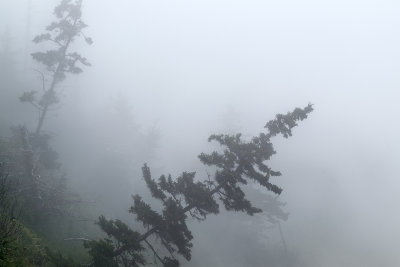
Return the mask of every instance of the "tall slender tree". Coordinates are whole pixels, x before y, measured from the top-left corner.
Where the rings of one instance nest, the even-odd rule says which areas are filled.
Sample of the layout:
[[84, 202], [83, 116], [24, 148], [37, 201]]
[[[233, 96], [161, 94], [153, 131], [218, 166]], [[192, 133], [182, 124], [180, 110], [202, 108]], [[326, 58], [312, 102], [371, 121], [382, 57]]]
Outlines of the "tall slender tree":
[[[57, 160], [57, 154], [49, 144], [50, 136], [41, 132], [50, 108], [59, 101], [59, 85], [70, 74], [78, 74], [82, 72], [82, 66], [91, 66], [87, 59], [72, 49], [72, 44], [79, 38], [83, 38], [86, 43], [92, 44], [92, 39], [84, 35], [83, 31], [87, 26], [82, 19], [82, 0], [62, 0], [54, 9], [55, 20], [47, 27], [45, 32], [36, 36], [32, 41], [37, 44], [42, 42], [49, 50], [32, 53], [33, 59], [44, 66], [45, 70], [35, 70], [40, 74], [42, 79], [41, 90], [26, 91], [20, 97], [20, 101], [31, 104], [38, 112], [38, 118], [35, 131], [31, 131], [25, 127], [19, 127], [14, 130], [14, 143], [20, 150], [20, 166], [24, 166], [24, 174], [18, 187], [18, 191], [24, 189], [22, 196], [29, 207], [26, 211], [39, 209], [43, 212], [33, 212], [37, 215], [43, 215], [45, 210], [60, 213], [65, 197], [65, 176], [60, 170], [61, 165]], [[25, 188], [28, 188], [30, 193], [28, 194]]]
[[78, 74], [83, 71], [80, 65], [91, 66], [87, 59], [75, 51], [71, 51], [71, 44], [79, 37], [83, 37], [87, 44], [92, 44], [92, 39], [86, 36], [83, 31], [87, 26], [82, 19], [82, 0], [62, 0], [60, 4], [54, 9], [56, 20], [46, 27], [46, 32], [36, 36], [33, 40], [34, 43], [38, 43], [47, 42], [52, 44], [52, 49], [42, 52], [38, 52], [32, 53], [32, 58], [46, 67], [46, 71], [50, 74], [50, 82], [46, 84], [45, 73], [38, 70], [42, 78], [42, 88], [40, 96], [36, 97], [39, 92], [35, 90], [26, 92], [19, 98], [23, 102], [31, 103], [38, 111], [39, 115], [35, 133], [40, 134], [46, 117], [50, 107], [58, 102], [59, 97], [57, 90], [57, 85], [65, 79], [68, 74]]
[[[208, 214], [219, 214], [219, 198], [226, 210], [245, 212], [250, 216], [263, 211], [251, 204], [242, 188], [250, 182], [254, 182], [267, 190], [277, 194], [282, 192], [281, 188], [271, 182], [271, 178], [282, 175], [279, 171], [274, 171], [266, 163], [276, 152], [272, 144], [271, 139], [279, 134], [286, 138], [292, 135], [292, 128], [297, 126], [297, 122], [305, 119], [313, 109], [311, 104], [302, 109], [298, 108], [286, 114], [279, 114], [265, 125], [267, 132], [254, 137], [250, 140], [243, 140], [241, 134], [231, 135], [211, 135], [208, 141], [215, 141], [223, 147], [223, 151], [215, 151], [210, 154], [200, 153], [199, 158], [204, 165], [212, 166], [215, 170], [214, 178], [196, 182], [194, 172], [183, 172], [177, 179], [163, 175], [157, 180], [153, 180], [149, 167], [145, 164], [142, 169], [144, 179], [153, 197], [162, 203], [162, 212], [157, 212], [138, 195], [133, 195], [133, 204], [128, 212], [136, 215], [136, 220], [142, 223], [147, 230], [144, 234], [131, 230], [128, 226], [119, 220], [108, 220], [102, 215], [97, 222], [101, 229], [107, 234], [108, 238], [98, 241], [91, 241], [84, 243], [93, 257], [93, 266], [139, 266], [145, 264], [146, 258], [144, 254], [146, 247], [153, 253], [157, 261], [161, 263], [166, 267], [175, 267], [179, 266], [177, 254], [189, 261], [191, 257], [192, 242], [193, 236], [187, 225], [187, 218], [190, 216], [200, 221], [205, 220]], [[167, 254], [162, 255], [151, 242], [158, 239]]]

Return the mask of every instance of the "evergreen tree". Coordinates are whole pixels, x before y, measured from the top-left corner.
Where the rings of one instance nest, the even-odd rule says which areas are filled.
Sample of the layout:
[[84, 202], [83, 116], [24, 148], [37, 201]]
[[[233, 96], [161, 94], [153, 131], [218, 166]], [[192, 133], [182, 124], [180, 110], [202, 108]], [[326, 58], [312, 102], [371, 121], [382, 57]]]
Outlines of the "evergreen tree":
[[40, 134], [43, 124], [50, 107], [58, 102], [57, 85], [64, 80], [68, 74], [78, 74], [82, 72], [80, 65], [91, 66], [87, 59], [75, 51], [70, 51], [72, 43], [79, 37], [83, 37], [87, 44], [92, 44], [92, 39], [84, 35], [83, 30], [87, 25], [83, 22], [81, 8], [82, 0], [62, 0], [60, 4], [54, 9], [54, 13], [57, 19], [46, 28], [46, 32], [35, 37], [32, 42], [36, 43], [49, 42], [53, 44], [53, 48], [44, 52], [36, 52], [32, 54], [33, 59], [45, 66], [47, 71], [50, 75], [50, 83], [46, 84], [44, 73], [38, 71], [42, 76], [42, 91], [40, 96], [36, 98], [38, 92], [34, 90], [26, 92], [20, 97], [20, 101], [29, 103], [35, 107], [39, 113], [39, 117], [36, 129], [36, 134]]
[[33, 59], [45, 66], [46, 71], [38, 71], [42, 79], [41, 90], [25, 91], [20, 97], [20, 101], [31, 104], [38, 112], [38, 119], [35, 130], [31, 131], [25, 127], [13, 127], [13, 135], [9, 141], [10, 146], [9, 155], [15, 163], [12, 171], [14, 188], [24, 208], [22, 212], [24, 222], [33, 223], [38, 227], [45, 227], [48, 232], [48, 216], [64, 214], [65, 204], [70, 204], [66, 190], [65, 175], [61, 170], [61, 165], [58, 161], [58, 154], [50, 145], [51, 136], [41, 131], [50, 108], [59, 101], [58, 86], [69, 74], [78, 74], [82, 72], [81, 65], [89, 66], [87, 59], [75, 51], [71, 51], [71, 45], [81, 36], [89, 45], [93, 41], [84, 35], [83, 31], [87, 26], [82, 19], [82, 0], [63, 0], [54, 9], [56, 20], [46, 27], [46, 32], [37, 36], [33, 39], [34, 43], [47, 43], [48, 50], [44, 52], [38, 52], [32, 53]]
[[[254, 182], [267, 190], [279, 195], [283, 189], [272, 183], [271, 178], [282, 175], [279, 171], [274, 171], [266, 163], [276, 152], [271, 141], [274, 136], [281, 135], [286, 138], [292, 135], [292, 128], [297, 126], [297, 122], [305, 119], [313, 109], [311, 104], [302, 109], [298, 108], [286, 114], [279, 114], [265, 125], [267, 132], [254, 137], [250, 140], [243, 140], [241, 134], [231, 135], [211, 135], [208, 141], [215, 141], [222, 146], [223, 151], [215, 151], [210, 154], [200, 153], [199, 158], [202, 163], [215, 169], [214, 179], [195, 181], [195, 172], [183, 172], [177, 179], [163, 175], [157, 180], [153, 180], [149, 167], [145, 164], [142, 169], [144, 179], [153, 197], [161, 202], [162, 206], [161, 213], [155, 210], [138, 195], [133, 195], [133, 204], [128, 212], [136, 215], [136, 220], [142, 223], [147, 230], [144, 234], [132, 230], [125, 224], [118, 220], [108, 220], [101, 215], [97, 223], [108, 237], [102, 240], [84, 242], [93, 258], [92, 266], [104, 266], [97, 264], [107, 262], [108, 266], [139, 266], [145, 264], [145, 255], [146, 247], [154, 254], [156, 261], [167, 267], [179, 267], [178, 254], [189, 261], [191, 257], [192, 242], [193, 236], [187, 225], [187, 218], [190, 216], [200, 221], [205, 220], [208, 214], [219, 214], [219, 204], [217, 200], [221, 201], [226, 210], [245, 212], [250, 216], [263, 211], [251, 204], [243, 190], [243, 186], [250, 182]], [[162, 255], [151, 243], [153, 235], [159, 241], [168, 256]]]

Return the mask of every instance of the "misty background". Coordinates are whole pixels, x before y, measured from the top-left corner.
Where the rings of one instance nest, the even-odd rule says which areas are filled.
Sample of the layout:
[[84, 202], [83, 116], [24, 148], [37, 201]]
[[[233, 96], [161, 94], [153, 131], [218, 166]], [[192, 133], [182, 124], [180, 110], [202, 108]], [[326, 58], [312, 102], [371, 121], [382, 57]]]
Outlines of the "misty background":
[[[131, 201], [130, 195], [138, 193], [149, 196], [141, 174], [141, 166], [147, 161], [156, 177], [163, 173], [171, 173], [174, 177], [183, 171], [196, 171], [199, 177], [207, 177], [207, 170], [197, 159], [198, 154], [216, 148], [206, 140], [211, 133], [243, 133], [247, 138], [256, 134], [276, 115], [313, 102], [315, 110], [306, 121], [298, 125], [291, 139], [275, 138], [276, 153], [270, 165], [284, 174], [273, 180], [285, 190], [278, 199], [286, 204], [282, 209], [290, 215], [281, 225], [291, 262], [296, 266], [396, 266], [399, 262], [400, 216], [395, 205], [400, 201], [400, 190], [398, 157], [400, 146], [399, 106], [400, 36], [400, 1], [292, 1], [127, 1], [83, 0], [83, 17], [89, 26], [85, 32], [95, 40], [92, 46], [73, 44], [93, 64], [82, 75], [69, 77], [61, 86], [61, 101], [50, 115], [43, 129], [54, 136], [53, 144], [59, 152], [71, 188], [93, 204], [93, 217], [102, 213], [135, 226], [134, 217], [127, 212]], [[191, 262], [181, 262], [186, 266], [263, 266], [263, 262], [278, 267], [279, 256], [285, 253], [277, 225], [270, 226], [263, 214], [254, 216], [258, 226], [251, 227], [252, 218], [240, 213], [224, 213], [220, 216], [210, 216], [204, 223], [191, 222], [194, 236], [193, 258]], [[34, 125], [37, 115], [17, 101], [21, 91], [41, 88], [40, 76], [31, 69], [39, 68], [28, 55], [43, 48], [30, 42], [52, 19], [52, 11], [57, 1], [33, 0], [29, 10], [27, 0], [1, 0], [0, 5], [0, 33], [4, 41], [0, 49], [13, 58], [13, 67], [17, 74], [13, 90], [0, 80], [0, 124], [2, 133], [6, 133], [10, 124]], [[263, 202], [263, 193], [254, 195], [255, 201]]]

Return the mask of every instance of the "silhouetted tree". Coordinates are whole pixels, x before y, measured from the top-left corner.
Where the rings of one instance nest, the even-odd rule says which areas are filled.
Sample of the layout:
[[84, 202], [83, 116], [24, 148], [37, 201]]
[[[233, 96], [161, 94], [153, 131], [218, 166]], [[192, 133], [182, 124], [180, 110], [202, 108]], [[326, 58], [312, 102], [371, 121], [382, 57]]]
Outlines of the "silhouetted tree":
[[[58, 161], [58, 155], [50, 145], [51, 135], [41, 133], [42, 128], [50, 107], [57, 103], [59, 98], [57, 89], [60, 82], [64, 81], [68, 74], [78, 74], [82, 72], [81, 65], [89, 66], [87, 59], [71, 49], [71, 45], [76, 41], [78, 37], [82, 37], [89, 45], [93, 41], [84, 35], [83, 30], [87, 26], [82, 20], [82, 14], [81, 10], [82, 0], [63, 0], [54, 9], [56, 20], [46, 27], [46, 32], [37, 36], [33, 40], [34, 44], [45, 42], [49, 44], [49, 50], [42, 52], [36, 52], [31, 54], [34, 60], [46, 66], [46, 71], [38, 71], [42, 79], [41, 90], [35, 90], [24, 92], [20, 97], [20, 101], [30, 104], [38, 110], [38, 121], [34, 132], [25, 127], [14, 127], [10, 143], [13, 151], [10, 151], [18, 169], [14, 171], [16, 178], [14, 182], [15, 188], [24, 205], [24, 215], [27, 211], [36, 225], [44, 224], [37, 218], [52, 214], [61, 214], [66, 201], [65, 174], [61, 172], [61, 165]], [[46, 77], [51, 78], [47, 82]]]
[[44, 65], [51, 78], [49, 84], [46, 84], [44, 72], [39, 71], [42, 77], [42, 90], [40, 96], [36, 98], [38, 92], [34, 90], [25, 92], [19, 99], [23, 102], [31, 103], [39, 112], [39, 117], [36, 129], [36, 134], [40, 133], [49, 108], [58, 102], [57, 85], [65, 79], [67, 74], [78, 74], [82, 72], [80, 65], [91, 66], [85, 57], [76, 52], [70, 51], [71, 45], [80, 35], [88, 44], [92, 44], [92, 39], [84, 35], [83, 30], [87, 26], [81, 19], [82, 14], [81, 10], [82, 0], [63, 0], [54, 10], [57, 20], [53, 22], [46, 28], [46, 32], [37, 36], [33, 39], [33, 43], [49, 42], [53, 44], [53, 48], [44, 52], [36, 52], [32, 54], [33, 59]]
[[[186, 223], [188, 215], [200, 221], [205, 220], [208, 214], [219, 214], [219, 205], [217, 199], [221, 201], [226, 210], [246, 212], [249, 216], [263, 211], [256, 207], [247, 199], [242, 187], [250, 182], [254, 182], [278, 195], [283, 190], [269, 180], [273, 177], [280, 176], [281, 172], [272, 170], [265, 162], [276, 152], [271, 141], [272, 138], [279, 134], [286, 138], [292, 135], [292, 128], [297, 126], [297, 122], [305, 119], [313, 109], [311, 104], [302, 109], [298, 108], [286, 114], [279, 114], [265, 125], [267, 131], [247, 141], [242, 139], [241, 134], [231, 135], [211, 135], [208, 141], [216, 141], [223, 147], [223, 151], [215, 151], [210, 154], [200, 153], [199, 158], [202, 163], [215, 169], [214, 178], [202, 181], [195, 181], [195, 172], [183, 172], [178, 178], [174, 179], [170, 176], [162, 175], [157, 181], [152, 178], [149, 167], [145, 164], [142, 169], [144, 179], [153, 197], [162, 203], [162, 212], [156, 211], [138, 195], [133, 196], [133, 204], [128, 212], [136, 214], [136, 220], [142, 223], [147, 230], [144, 234], [132, 230], [125, 224], [119, 220], [108, 220], [101, 215], [97, 224], [109, 237], [99, 241], [84, 242], [93, 258], [92, 266], [104, 266], [97, 263], [108, 261], [107, 266], [139, 266], [145, 264], [145, 255], [146, 247], [153, 253], [156, 259], [166, 267], [179, 267], [179, 262], [175, 255], [179, 254], [189, 261], [191, 257], [192, 242], [193, 236]], [[151, 243], [153, 235], [166, 250], [169, 256], [163, 256]]]

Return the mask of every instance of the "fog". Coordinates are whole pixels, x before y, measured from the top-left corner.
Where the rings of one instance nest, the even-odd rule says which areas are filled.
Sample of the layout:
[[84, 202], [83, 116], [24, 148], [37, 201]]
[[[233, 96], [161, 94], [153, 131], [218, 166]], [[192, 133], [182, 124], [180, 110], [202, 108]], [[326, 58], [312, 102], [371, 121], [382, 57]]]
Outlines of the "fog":
[[[132, 194], [141, 194], [148, 201], [155, 204], [142, 177], [141, 166], [147, 162], [155, 176], [171, 173], [174, 177], [183, 171], [197, 171], [197, 178], [205, 178], [212, 170], [201, 164], [196, 155], [217, 149], [216, 144], [206, 142], [211, 133], [242, 133], [247, 139], [264, 130], [265, 123], [276, 115], [312, 103], [315, 110], [293, 130], [293, 136], [288, 139], [277, 137], [273, 139], [277, 154], [269, 161], [272, 167], [283, 173], [273, 181], [284, 189], [278, 200], [286, 204], [281, 208], [290, 215], [280, 222], [282, 236], [277, 224], [269, 224], [266, 212], [251, 217], [243, 213], [221, 211], [220, 215], [211, 215], [203, 222], [189, 221], [194, 236], [191, 262], [181, 260], [182, 266], [364, 266], [395, 266], [399, 265], [400, 217], [395, 205], [400, 201], [398, 152], [400, 148], [399, 106], [400, 66], [400, 2], [387, 0], [285, 1], [208, 1], [127, 1], [83, 0], [83, 18], [88, 25], [84, 34], [93, 38], [93, 46], [77, 40], [72, 47], [87, 58], [92, 65], [79, 75], [68, 76], [59, 86], [60, 101], [48, 115], [43, 130], [52, 135], [52, 144], [57, 151], [68, 178], [68, 186], [90, 204], [93, 221], [100, 213], [112, 218], [118, 218], [134, 228], [140, 226], [128, 212]], [[42, 44], [36, 45], [30, 41], [53, 20], [52, 10], [59, 1], [1, 0], [0, 5], [0, 32], [11, 48], [6, 52], [13, 56], [16, 87], [0, 81], [0, 126], [2, 135], [7, 135], [10, 125], [34, 127], [38, 114], [19, 102], [18, 97], [23, 91], [41, 88], [40, 75], [32, 69], [45, 69], [30, 58], [29, 54], [47, 48]], [[248, 193], [255, 203], [262, 203], [273, 195], [254, 186]]]

